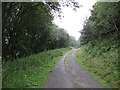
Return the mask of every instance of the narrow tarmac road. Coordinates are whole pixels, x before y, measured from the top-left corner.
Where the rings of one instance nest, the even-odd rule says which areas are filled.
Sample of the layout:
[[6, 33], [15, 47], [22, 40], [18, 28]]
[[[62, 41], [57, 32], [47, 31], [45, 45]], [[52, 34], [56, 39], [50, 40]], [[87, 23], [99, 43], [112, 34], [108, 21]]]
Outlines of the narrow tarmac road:
[[[63, 57], [61, 59], [54, 69], [50, 74], [49, 78], [44, 87], [47, 88], [102, 88], [99, 84], [98, 82], [97, 82], [84, 71], [82, 69], [76, 62], [74, 56], [75, 51], [76, 53], [76, 49], [74, 49], [68, 53]], [[65, 58], [66, 56], [66, 60]]]

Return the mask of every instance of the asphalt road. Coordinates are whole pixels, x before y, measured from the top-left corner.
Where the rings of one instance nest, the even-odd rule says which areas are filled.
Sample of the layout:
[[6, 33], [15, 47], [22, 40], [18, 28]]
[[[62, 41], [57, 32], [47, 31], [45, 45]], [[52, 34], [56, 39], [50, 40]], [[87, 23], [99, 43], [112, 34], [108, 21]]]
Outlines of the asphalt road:
[[[47, 88], [102, 88], [98, 82], [96, 81], [89, 75], [84, 71], [83, 70], [76, 62], [74, 56], [74, 52], [75, 54], [76, 49], [73, 49], [72, 51], [68, 53], [64, 56], [63, 56], [54, 69], [50, 74], [49, 77], [48, 81], [46, 82], [44, 87]], [[65, 58], [66, 56], [66, 60]]]

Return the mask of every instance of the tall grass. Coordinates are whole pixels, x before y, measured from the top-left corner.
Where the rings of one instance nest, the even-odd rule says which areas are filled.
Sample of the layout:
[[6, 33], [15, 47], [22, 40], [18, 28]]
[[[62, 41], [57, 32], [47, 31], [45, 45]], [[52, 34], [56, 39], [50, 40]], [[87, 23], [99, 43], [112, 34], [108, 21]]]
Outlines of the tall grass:
[[96, 80], [100, 82], [103, 87], [116, 88], [118, 88], [118, 83], [120, 82], [118, 76], [118, 67], [119, 69], [118, 60], [118, 50], [117, 46], [115, 49], [115, 47], [111, 48], [108, 50], [109, 46], [106, 46], [104, 42], [103, 43], [99, 43], [94, 46], [93, 46], [90, 44], [85, 45], [81, 47], [81, 48], [76, 51], [75, 57], [78, 64], [84, 68], [84, 70], [85, 70], [93, 76]]
[[28, 88], [28, 87], [32, 88], [36, 87], [34, 88], [39, 88], [43, 87], [43, 86], [47, 79], [49, 74], [56, 64], [65, 53], [71, 49], [69, 48], [63, 48], [61, 49], [50, 50], [48, 51], [42, 52], [38, 54], [29, 56], [24, 58], [18, 59], [17, 59], [13, 61], [2, 62], [2, 78], [3, 88]]

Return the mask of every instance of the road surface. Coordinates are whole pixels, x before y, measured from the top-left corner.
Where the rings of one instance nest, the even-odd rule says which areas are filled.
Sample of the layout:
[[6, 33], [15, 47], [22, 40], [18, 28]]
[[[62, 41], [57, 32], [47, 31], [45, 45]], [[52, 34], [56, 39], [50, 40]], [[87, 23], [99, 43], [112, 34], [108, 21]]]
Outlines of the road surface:
[[[50, 74], [47, 82], [46, 82], [44, 87], [47, 88], [101, 88], [101, 87], [98, 82], [97, 82], [84, 71], [83, 70], [76, 62], [74, 56], [75, 51], [76, 53], [76, 49], [74, 49], [68, 53], [64, 56], [63, 56], [54, 69]], [[66, 56], [66, 60], [65, 58]]]

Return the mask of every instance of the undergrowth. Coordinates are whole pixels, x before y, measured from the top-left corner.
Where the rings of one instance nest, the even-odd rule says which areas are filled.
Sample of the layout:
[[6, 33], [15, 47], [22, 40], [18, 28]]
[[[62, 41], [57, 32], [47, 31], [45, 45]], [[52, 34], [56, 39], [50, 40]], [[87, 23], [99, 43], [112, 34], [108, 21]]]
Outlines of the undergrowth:
[[75, 56], [77, 63], [81, 65], [83, 68], [85, 70], [93, 76], [103, 87], [114, 88], [118, 88], [118, 84], [120, 81], [118, 77], [118, 71], [119, 67], [118, 62], [118, 51], [117, 42], [116, 45], [111, 42], [108, 42], [108, 40], [102, 40], [104, 41], [100, 41], [93, 45], [94, 44], [89, 43], [85, 45], [80, 47], [81, 48], [77, 50]]
[[43, 87], [45, 83], [48, 78], [49, 73], [53, 71], [52, 70], [56, 64], [65, 53], [71, 49], [69, 48], [63, 48], [61, 49], [50, 50], [48, 51], [42, 52], [38, 54], [29, 56], [24, 58], [18, 59], [11, 61], [8, 60], [7, 62], [2, 62], [2, 82], [3, 80], [2, 85], [2, 87], [5, 88], [30, 88], [28, 87], [33, 88], [41, 88]]

